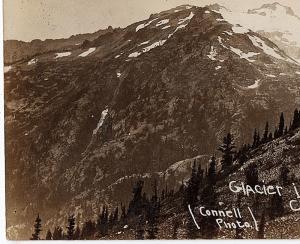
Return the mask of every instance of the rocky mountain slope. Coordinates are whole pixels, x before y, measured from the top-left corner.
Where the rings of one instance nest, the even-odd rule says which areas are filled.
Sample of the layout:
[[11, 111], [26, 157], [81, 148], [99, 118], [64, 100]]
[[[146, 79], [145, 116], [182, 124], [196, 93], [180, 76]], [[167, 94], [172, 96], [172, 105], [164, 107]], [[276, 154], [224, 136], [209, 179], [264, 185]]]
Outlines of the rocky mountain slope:
[[[272, 42], [259, 34], [241, 26], [227, 22], [221, 14], [208, 8], [184, 5], [151, 16], [147, 19], [124, 28], [112, 30], [80, 46], [74, 44], [71, 49], [44, 53], [5, 67], [5, 92], [6, 162], [7, 220], [10, 238], [28, 238], [28, 230], [37, 211], [44, 217], [46, 227], [65, 220], [66, 215], [71, 212], [78, 214], [85, 212], [86, 218], [95, 215], [103, 202], [109, 204], [128, 200], [127, 194], [117, 194], [117, 183], [126, 177], [165, 172], [177, 162], [196, 157], [204, 164], [208, 156], [214, 153], [224, 134], [231, 130], [238, 143], [248, 142], [252, 136], [252, 128], [260, 128], [267, 119], [272, 127], [277, 120], [278, 114], [282, 111], [290, 113], [299, 105], [300, 65]], [[130, 191], [129, 182], [121, 192]], [[181, 174], [175, 181], [181, 181], [185, 176]]]

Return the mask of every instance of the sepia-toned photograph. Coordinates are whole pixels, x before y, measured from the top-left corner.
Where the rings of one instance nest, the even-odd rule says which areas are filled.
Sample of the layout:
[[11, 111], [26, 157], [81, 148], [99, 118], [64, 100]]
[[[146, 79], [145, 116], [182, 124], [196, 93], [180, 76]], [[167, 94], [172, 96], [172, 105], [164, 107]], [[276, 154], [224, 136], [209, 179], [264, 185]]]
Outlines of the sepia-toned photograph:
[[300, 0], [293, 0], [144, 0], [3, 0], [4, 99], [6, 240], [128, 240], [261, 239], [300, 239]]

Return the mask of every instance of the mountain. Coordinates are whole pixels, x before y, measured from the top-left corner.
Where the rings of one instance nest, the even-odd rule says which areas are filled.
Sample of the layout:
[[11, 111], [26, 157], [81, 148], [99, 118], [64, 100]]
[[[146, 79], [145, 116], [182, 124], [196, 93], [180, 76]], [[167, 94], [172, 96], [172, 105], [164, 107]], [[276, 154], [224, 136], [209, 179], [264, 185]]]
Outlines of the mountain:
[[277, 45], [289, 55], [295, 59], [299, 61], [300, 59], [300, 32], [299, 28], [300, 24], [300, 17], [295, 14], [292, 8], [283, 5], [278, 3], [274, 3], [272, 4], [263, 4], [260, 8], [254, 9], [250, 9], [246, 12], [240, 13], [233, 12], [223, 7], [218, 6], [220, 12], [226, 20], [233, 24], [239, 24], [243, 26], [259, 33], [265, 37], [269, 39]]
[[254, 15], [261, 15], [270, 20], [267, 21], [275, 21], [274, 25], [276, 25], [278, 29], [268, 30], [270, 29], [261, 30], [261, 33], [266, 37], [273, 41], [275, 43], [288, 54], [290, 55], [299, 61], [300, 59], [300, 32], [298, 26], [300, 26], [300, 17], [295, 14], [292, 8], [282, 5], [278, 3], [274, 3], [272, 4], [264, 4], [261, 8], [257, 9], [249, 10], [248, 13]]
[[131, 184], [136, 178], [154, 175], [158, 177], [172, 172], [179, 167], [187, 170], [170, 179], [181, 182], [189, 173], [189, 166], [183, 167], [195, 159], [204, 166], [227, 132], [231, 131], [238, 145], [252, 140], [253, 128], [261, 129], [267, 120], [272, 128], [276, 125], [278, 114], [283, 110], [289, 122], [289, 115], [300, 103], [299, 97], [300, 65], [275, 44], [258, 33], [227, 21], [224, 16], [208, 7], [203, 8], [187, 5], [178, 7], [152, 15], [147, 19], [120, 29], [114, 29], [94, 39], [66, 50], [44, 52], [5, 67], [5, 112], [6, 162], [7, 222], [9, 238], [27, 238], [37, 211], [43, 218], [45, 229], [64, 223], [69, 212], [82, 216], [78, 219], [95, 217], [102, 203], [112, 206], [122, 201], [127, 202], [130, 196]]
[[104, 34], [111, 32], [113, 28], [109, 27], [105, 30], [100, 30], [94, 33], [83, 34], [73, 35], [71, 37], [63, 39], [47, 39], [43, 41], [38, 39], [28, 42], [21, 41], [15, 40], [4, 40], [4, 63], [7, 65], [26, 60], [30, 60], [34, 56], [56, 51], [70, 51], [77, 47], [82, 45], [84, 42], [91, 41], [95, 39]]

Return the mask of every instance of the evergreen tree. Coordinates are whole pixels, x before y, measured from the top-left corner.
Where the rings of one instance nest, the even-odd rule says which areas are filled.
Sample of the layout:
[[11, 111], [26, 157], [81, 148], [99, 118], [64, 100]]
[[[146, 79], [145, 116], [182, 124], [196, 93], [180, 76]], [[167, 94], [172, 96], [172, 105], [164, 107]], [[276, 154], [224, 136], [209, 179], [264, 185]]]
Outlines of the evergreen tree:
[[110, 213], [108, 219], [108, 227], [109, 229], [113, 228], [114, 224], [114, 220], [113, 217], [114, 219], [113, 213]]
[[258, 130], [257, 134], [256, 143], [256, 147], [257, 147], [262, 144], [261, 143], [260, 133]]
[[264, 143], [268, 142], [269, 130], [269, 124], [270, 123], [266, 122], [265, 128], [262, 141]]
[[67, 239], [69, 240], [73, 240], [73, 236], [75, 231], [75, 219], [74, 215], [70, 215], [72, 216], [69, 216], [68, 221], [68, 226], [66, 227], [67, 229]]
[[81, 232], [81, 231], [78, 224], [77, 225], [77, 226], [73, 236], [73, 240], [80, 240]]
[[270, 132], [268, 137], [268, 141], [272, 141], [273, 140], [273, 136], [272, 132]]
[[270, 204], [269, 215], [271, 219], [273, 219], [277, 217], [281, 217], [283, 215], [284, 211], [284, 204], [282, 196], [278, 195], [280, 194], [275, 194], [271, 196]]
[[173, 228], [172, 235], [172, 239], [174, 240], [178, 239], [178, 235], [177, 237], [178, 233], [179, 225], [180, 225], [178, 220], [176, 219], [174, 219], [173, 222], [172, 226]]
[[245, 171], [246, 180], [246, 184], [252, 187], [255, 187], [253, 186], [258, 185], [258, 172], [256, 163], [252, 163], [252, 164], [248, 166], [248, 167]]
[[145, 199], [142, 196], [142, 191], [144, 183], [143, 181], [139, 180], [133, 188], [132, 194], [133, 192], [133, 198], [130, 202], [128, 207], [128, 211], [127, 215], [131, 216], [138, 216], [142, 214], [143, 206], [144, 208], [144, 203]]
[[223, 138], [223, 142], [220, 146], [218, 150], [222, 152], [223, 153], [222, 158], [222, 162], [221, 160], [222, 166], [222, 170], [225, 171], [229, 170], [233, 163], [234, 148], [235, 148], [233, 141], [233, 137], [232, 137], [231, 133], [228, 133], [226, 137]]
[[248, 147], [247, 145], [243, 145], [242, 147], [237, 154], [237, 158], [240, 165], [243, 165], [248, 159], [247, 153], [248, 151]]
[[[205, 216], [204, 218], [202, 215], [199, 222], [201, 234], [203, 239], [209, 239], [216, 238], [217, 236], [218, 227], [216, 223], [216, 217], [212, 216]], [[207, 184], [204, 188], [201, 194], [201, 205], [208, 209], [211, 209], [218, 210], [217, 200], [217, 196], [215, 188], [215, 186], [210, 184]]]
[[278, 128], [278, 137], [282, 136], [284, 133], [285, 124], [284, 117], [283, 113], [281, 113], [280, 118], [280, 120]]
[[210, 161], [207, 177], [208, 182], [209, 184], [213, 184], [213, 186], [216, 182], [216, 158], [213, 156]]
[[144, 231], [145, 222], [144, 215], [141, 214], [138, 218], [138, 219], [135, 229], [135, 239], [138, 240], [143, 240], [144, 238], [145, 229]]
[[201, 175], [203, 175], [203, 171], [201, 169], [197, 171], [196, 167], [196, 163], [195, 160], [192, 167], [192, 171], [190, 179], [188, 181], [187, 186], [185, 190], [184, 200], [184, 204], [186, 207], [189, 203], [192, 206], [196, 205], [199, 189], [201, 181]]
[[284, 164], [280, 169], [279, 180], [280, 184], [285, 185], [288, 183], [288, 175], [290, 171], [289, 170]]
[[265, 231], [265, 211], [262, 212], [264, 213], [262, 213], [259, 225], [259, 228], [257, 236], [258, 239], [264, 239], [265, 237], [265, 233], [264, 235]]
[[252, 148], [256, 148], [258, 144], [257, 141], [257, 130], [256, 128], [253, 135], [253, 139]]
[[197, 179], [198, 183], [199, 187], [198, 185], [199, 189], [201, 189], [199, 188], [203, 185], [204, 177], [204, 170], [202, 170], [201, 165], [199, 165], [197, 171]]
[[127, 220], [126, 209], [125, 204], [124, 206], [121, 202], [121, 212], [120, 221], [121, 225], [123, 225], [127, 224]]
[[94, 222], [90, 220], [85, 222], [82, 228], [81, 235], [80, 239], [85, 240], [93, 240], [94, 238], [94, 236], [96, 232], [96, 226]]
[[[244, 232], [243, 228], [241, 228], [237, 226], [235, 235], [235, 239], [243, 239]], [[241, 196], [239, 193], [237, 200], [237, 208], [240, 209], [241, 207]], [[238, 221], [241, 223], [244, 221], [241, 219], [243, 218], [239, 217], [235, 220]]]
[[297, 108], [296, 110], [295, 108], [294, 115], [291, 127], [292, 131], [293, 130], [299, 127], [300, 127], [300, 113]]
[[67, 237], [67, 235], [64, 231], [62, 234], [62, 240], [68, 240]]
[[[195, 225], [195, 224], [191, 216], [190, 215], [189, 213], [187, 217], [186, 230], [186, 238], [190, 240], [193, 240], [199, 238], [199, 231]], [[194, 211], [194, 215], [196, 218], [199, 217], [197, 211]], [[195, 208], [190, 207], [193, 209]], [[177, 237], [177, 232], [176, 235]]]
[[164, 188], [161, 193], [161, 200], [164, 200], [166, 195], [165, 190]]
[[117, 206], [114, 211], [113, 218], [113, 225], [117, 224], [117, 223], [119, 219], [119, 210], [118, 206]]
[[96, 228], [100, 236], [104, 236], [106, 235], [108, 231], [109, 221], [108, 214], [108, 210], [106, 206], [105, 205], [102, 207], [102, 211], [101, 213], [98, 217], [96, 225]]
[[157, 193], [157, 183], [155, 180], [154, 185], [154, 193], [148, 205], [147, 214], [148, 226], [147, 231], [148, 235], [148, 239], [155, 239], [157, 238], [158, 230], [158, 221], [159, 217], [160, 205]]
[[42, 231], [41, 226], [41, 219], [39, 215], [39, 213], [35, 221], [34, 228], [34, 233], [32, 235], [31, 240], [40, 240], [40, 232]]
[[50, 230], [48, 230], [46, 236], [46, 240], [52, 240], [52, 234]]
[[53, 237], [52, 235], [53, 240], [63, 240], [63, 231], [61, 227], [57, 226], [56, 228], [55, 226], [53, 233]]

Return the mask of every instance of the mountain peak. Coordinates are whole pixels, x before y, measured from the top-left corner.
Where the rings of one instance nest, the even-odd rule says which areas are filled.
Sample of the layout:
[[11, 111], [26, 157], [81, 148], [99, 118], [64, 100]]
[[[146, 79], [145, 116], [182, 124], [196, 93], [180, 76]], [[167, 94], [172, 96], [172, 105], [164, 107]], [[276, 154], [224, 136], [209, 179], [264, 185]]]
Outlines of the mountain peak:
[[251, 14], [258, 14], [264, 16], [268, 16], [275, 17], [279, 15], [284, 15], [286, 14], [297, 18], [300, 19], [294, 12], [292, 8], [288, 6], [283, 5], [277, 2], [275, 2], [271, 4], [264, 4], [259, 8], [248, 10], [248, 13]]
[[266, 4], [262, 5], [262, 8], [269, 8], [274, 10], [278, 7], [286, 7], [277, 2], [275, 2], [271, 4]]
[[223, 10], [230, 11], [229, 9], [228, 9], [224, 6], [217, 3], [209, 5], [207, 7], [212, 10], [215, 11], [219, 11], [223, 9]]

